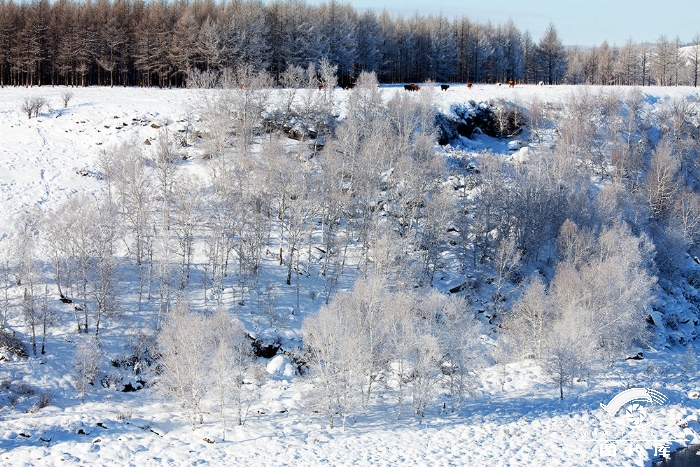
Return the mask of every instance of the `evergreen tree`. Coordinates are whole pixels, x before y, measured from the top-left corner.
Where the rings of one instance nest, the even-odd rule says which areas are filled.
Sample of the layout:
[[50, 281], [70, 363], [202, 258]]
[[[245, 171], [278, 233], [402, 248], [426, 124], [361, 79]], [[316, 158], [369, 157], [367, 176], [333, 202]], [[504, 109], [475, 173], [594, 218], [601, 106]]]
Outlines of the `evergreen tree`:
[[554, 23], [550, 23], [544, 35], [540, 41], [537, 48], [537, 62], [541, 75], [546, 83], [550, 84], [558, 84], [562, 82], [566, 68], [567, 61], [565, 49], [555, 27]]

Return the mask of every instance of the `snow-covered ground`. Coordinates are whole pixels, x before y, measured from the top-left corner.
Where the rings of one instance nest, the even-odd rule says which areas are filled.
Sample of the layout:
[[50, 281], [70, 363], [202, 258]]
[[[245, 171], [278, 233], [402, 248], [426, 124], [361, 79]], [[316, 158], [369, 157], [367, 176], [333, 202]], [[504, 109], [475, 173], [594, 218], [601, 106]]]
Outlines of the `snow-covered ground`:
[[[682, 348], [645, 349], [645, 359], [619, 362], [604, 374], [573, 385], [563, 402], [535, 364], [527, 361], [500, 366], [486, 366], [474, 383], [474, 391], [461, 417], [433, 409], [420, 426], [414, 418], [396, 419], [393, 407], [379, 393], [374, 410], [356, 417], [345, 430], [327, 428], [326, 420], [308, 410], [301, 396], [307, 383], [293, 372], [281, 356], [267, 365], [272, 377], [264, 385], [261, 398], [252, 404], [245, 426], [228, 427], [224, 441], [213, 403], [205, 408], [211, 411], [194, 431], [176, 405], [150, 389], [127, 393], [101, 388], [91, 390], [82, 404], [68, 374], [74, 331], [69, 323], [51, 331], [45, 357], [0, 361], [0, 382], [25, 383], [36, 391], [7, 404], [5, 387], [0, 387], [0, 465], [340, 465], [650, 465], [657, 446], [667, 444], [671, 450], [700, 441], [700, 379], [696, 373], [684, 374]], [[100, 150], [128, 139], [145, 145], [147, 139], [155, 141], [164, 127], [174, 134], [191, 122], [205, 94], [211, 91], [123, 88], [76, 88], [66, 109], [60, 99], [66, 88], [0, 88], [0, 239], [11, 233], [16, 218], [38, 204], [49, 210], [79, 192], [105, 190], [104, 184], [97, 176]], [[534, 100], [556, 107], [573, 93], [601, 91], [597, 88], [558, 86], [475, 86], [453, 85], [445, 92], [435, 90], [436, 107], [447, 113], [453, 104], [503, 99], [526, 107]], [[608, 414], [602, 406], [629, 388], [655, 389], [667, 399], [638, 405], [644, 412]], [[691, 88], [653, 88], [642, 88], [649, 110], [670, 99], [700, 100], [700, 92]], [[113, 336], [133, 335], [136, 320], [111, 324], [104, 338], [109, 352], [118, 353], [123, 343]], [[52, 106], [30, 120], [20, 110], [25, 97], [44, 96]], [[477, 140], [467, 150], [491, 149], [507, 154], [507, 141]], [[192, 172], [206, 173], [196, 145], [183, 167]], [[33, 408], [40, 391], [52, 396], [52, 404], [37, 411]], [[350, 91], [337, 90], [334, 95], [341, 114]], [[400, 86], [383, 87], [385, 97], [404, 90]], [[299, 319], [290, 323], [292, 336], [298, 331]], [[627, 92], [620, 88], [603, 88], [604, 92]]]

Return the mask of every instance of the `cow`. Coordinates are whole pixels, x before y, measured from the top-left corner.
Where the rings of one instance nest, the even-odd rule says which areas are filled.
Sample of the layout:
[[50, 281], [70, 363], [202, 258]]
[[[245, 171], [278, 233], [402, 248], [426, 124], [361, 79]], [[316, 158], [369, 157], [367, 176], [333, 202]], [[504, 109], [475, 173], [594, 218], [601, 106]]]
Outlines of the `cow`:
[[542, 81], [540, 81], [539, 84], [539, 86], [544, 86], [544, 82]]
[[420, 86], [412, 83], [408, 85], [404, 85], [404, 89], [408, 91], [416, 91], [420, 90]]
[[473, 84], [470, 82], [468, 82], [467, 85], [468, 88], [472, 88]]
[[441, 90], [443, 91], [447, 91], [450, 86], [446, 84], [441, 84]]
[[509, 80], [508, 83], [509, 87], [512, 88], [515, 86], [515, 82], [513, 80]]

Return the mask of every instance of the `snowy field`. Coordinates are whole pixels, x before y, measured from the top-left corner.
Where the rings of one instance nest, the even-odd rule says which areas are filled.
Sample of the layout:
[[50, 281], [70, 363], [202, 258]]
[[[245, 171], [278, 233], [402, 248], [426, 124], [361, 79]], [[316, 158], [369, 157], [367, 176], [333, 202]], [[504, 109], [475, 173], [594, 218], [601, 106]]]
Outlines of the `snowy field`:
[[[69, 376], [74, 329], [69, 321], [49, 332], [46, 356], [0, 361], [0, 381], [23, 383], [52, 395], [51, 405], [32, 411], [33, 393], [11, 405], [0, 405], [0, 464], [14, 466], [73, 465], [155, 466], [166, 465], [337, 465], [401, 465], [434, 466], [485, 465], [510, 466], [539, 465], [651, 465], [664, 445], [671, 450], [700, 442], [700, 376], [683, 372], [683, 347], [666, 347], [662, 338], [654, 348], [644, 350], [645, 359], [617, 362], [605, 373], [574, 384], [562, 402], [537, 365], [527, 360], [500, 366], [486, 363], [473, 383], [473, 393], [467, 401], [461, 417], [431, 408], [422, 424], [409, 416], [398, 421], [384, 394], [378, 392], [375, 409], [352, 419], [346, 428], [328, 429], [325, 418], [312, 414], [301, 396], [308, 382], [297, 375], [286, 358], [279, 356], [264, 362], [269, 375], [243, 426], [229, 426], [223, 440], [213, 401], [205, 401], [205, 422], [193, 430], [177, 406], [149, 388], [128, 394], [98, 387], [88, 392], [83, 403]], [[196, 119], [202, 102], [211, 91], [123, 88], [77, 88], [65, 109], [60, 98], [66, 88], [0, 88], [0, 239], [11, 234], [16, 218], [38, 205], [50, 211], [79, 192], [99, 192], [107, 190], [99, 176], [99, 151], [123, 141], [136, 141], [151, 152], [164, 127], [175, 135]], [[555, 107], [575, 93], [601, 91], [597, 88], [558, 86], [475, 86], [453, 85], [445, 92], [434, 90], [436, 108], [447, 113], [453, 104], [503, 99], [527, 108], [534, 100]], [[643, 406], [644, 413], [608, 414], [600, 404], [608, 404], [616, 395], [630, 388], [654, 389], [666, 397]], [[120, 352], [119, 336], [130, 336], [150, 318], [140, 318], [133, 310], [124, 310], [125, 319], [108, 322], [103, 333], [108, 355]], [[691, 88], [642, 88], [648, 113], [671, 99], [700, 100], [700, 92]], [[507, 141], [479, 138], [465, 143], [464, 150], [476, 152], [487, 149], [507, 155]], [[51, 106], [30, 120], [19, 110], [27, 96], [44, 96]], [[192, 173], [208, 173], [197, 144], [187, 148], [189, 157], [181, 167]], [[336, 90], [333, 98], [341, 119], [350, 91]], [[303, 315], [318, 310], [319, 303], [303, 299]], [[298, 337], [300, 317], [289, 322], [288, 336]], [[400, 86], [381, 88], [385, 98], [404, 90]], [[19, 316], [10, 314], [12, 327], [24, 333]], [[604, 88], [604, 92], [627, 92], [622, 88]]]

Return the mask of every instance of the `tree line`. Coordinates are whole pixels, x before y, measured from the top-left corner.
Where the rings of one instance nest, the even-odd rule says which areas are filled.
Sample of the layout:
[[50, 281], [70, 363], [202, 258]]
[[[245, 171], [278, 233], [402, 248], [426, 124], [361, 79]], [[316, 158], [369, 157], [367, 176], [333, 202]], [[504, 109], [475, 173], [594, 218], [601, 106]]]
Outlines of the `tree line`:
[[527, 32], [520, 31], [512, 21], [502, 25], [482, 24], [463, 17], [450, 20], [443, 16], [392, 17], [387, 13], [357, 12], [349, 5], [332, 0], [319, 6], [306, 5], [302, 0], [276, 1], [266, 4], [258, 0], [221, 2], [198, 0], [191, 2], [125, 0], [88, 2], [36, 0], [24, 3], [2, 0], [0, 4], [0, 85], [61, 85], [186, 86], [193, 71], [219, 73], [247, 66], [269, 73], [278, 83], [282, 73], [292, 66], [307, 67], [310, 62], [317, 64], [324, 58], [337, 67], [339, 84], [350, 85], [361, 71], [374, 71], [381, 82], [393, 83], [414, 81], [503, 82], [510, 80], [528, 83], [588, 82], [598, 84], [697, 84], [698, 52], [688, 61], [680, 60], [680, 40], [670, 41], [663, 36], [656, 45], [626, 43], [621, 49], [604, 44], [591, 50], [565, 49], [552, 23], [538, 43]]

